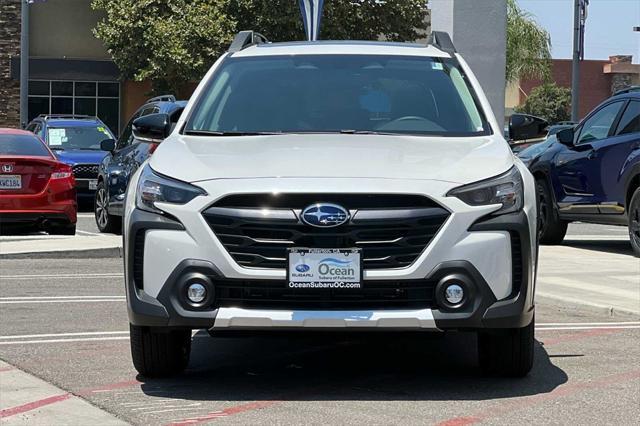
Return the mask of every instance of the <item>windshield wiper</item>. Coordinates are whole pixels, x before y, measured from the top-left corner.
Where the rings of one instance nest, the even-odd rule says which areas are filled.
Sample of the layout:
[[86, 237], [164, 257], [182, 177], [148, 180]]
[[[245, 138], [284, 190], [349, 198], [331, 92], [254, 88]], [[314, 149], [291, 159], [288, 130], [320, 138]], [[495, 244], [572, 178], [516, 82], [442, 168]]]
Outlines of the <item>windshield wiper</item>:
[[50, 149], [54, 151], [63, 151], [66, 150], [62, 147], [56, 146], [49, 146], [49, 150]]
[[398, 135], [398, 133], [388, 132], [373, 131], [367, 130], [358, 130], [348, 129], [347, 129], [340, 130], [339, 134], [347, 134], [368, 135]]
[[270, 135], [276, 135], [283, 134], [283, 132], [246, 132], [224, 131], [196, 130], [187, 130], [183, 133], [186, 135], [201, 136], [247, 136]]

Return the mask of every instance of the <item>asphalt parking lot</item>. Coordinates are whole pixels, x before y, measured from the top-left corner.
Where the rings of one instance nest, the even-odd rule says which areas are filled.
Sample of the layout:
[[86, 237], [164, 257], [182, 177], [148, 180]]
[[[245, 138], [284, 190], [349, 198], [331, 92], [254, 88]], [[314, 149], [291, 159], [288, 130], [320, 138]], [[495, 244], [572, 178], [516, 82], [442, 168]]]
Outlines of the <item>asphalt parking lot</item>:
[[[542, 248], [538, 298], [536, 364], [528, 378], [517, 380], [485, 378], [478, 373], [475, 358], [475, 338], [472, 334], [426, 335], [323, 336], [260, 338], [212, 338], [201, 332], [194, 336], [191, 362], [183, 377], [148, 381], [136, 375], [130, 360], [121, 259], [0, 259], [0, 360], [0, 378], [5, 396], [1, 399], [2, 424], [87, 424], [89, 418], [101, 424], [205, 424], [219, 422], [243, 424], [437, 424], [446, 425], [535, 423], [540, 424], [637, 424], [640, 411], [640, 315], [632, 313], [635, 306], [640, 312], [640, 261], [632, 256], [628, 242], [623, 241], [624, 228], [577, 225], [573, 225], [566, 245]], [[24, 390], [25, 384], [36, 381], [21, 370], [45, 381]], [[90, 232], [90, 217], [83, 217], [80, 226]], [[580, 304], [566, 301], [574, 296]]]

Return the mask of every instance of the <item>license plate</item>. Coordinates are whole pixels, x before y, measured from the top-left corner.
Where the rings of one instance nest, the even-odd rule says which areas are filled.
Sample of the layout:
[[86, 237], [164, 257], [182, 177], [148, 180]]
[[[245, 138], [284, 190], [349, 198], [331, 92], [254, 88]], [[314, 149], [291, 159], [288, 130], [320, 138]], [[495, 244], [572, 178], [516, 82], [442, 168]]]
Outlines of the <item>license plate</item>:
[[96, 190], [97, 188], [97, 180], [89, 180], [88, 185], [88, 189], [91, 190]]
[[323, 288], [350, 289], [361, 289], [362, 279], [361, 249], [327, 249], [305, 248], [291, 248], [288, 253], [288, 266], [287, 275], [289, 288], [300, 288], [304, 289]]
[[0, 177], [0, 189], [4, 189], [15, 190], [23, 188], [22, 187], [21, 175], [5, 175]]

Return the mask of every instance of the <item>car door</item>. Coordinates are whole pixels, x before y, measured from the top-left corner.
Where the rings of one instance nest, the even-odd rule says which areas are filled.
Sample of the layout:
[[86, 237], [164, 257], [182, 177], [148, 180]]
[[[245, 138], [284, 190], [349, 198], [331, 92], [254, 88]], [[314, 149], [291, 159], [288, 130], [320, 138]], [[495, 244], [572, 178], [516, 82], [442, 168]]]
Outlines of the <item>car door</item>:
[[578, 214], [599, 214], [599, 204], [606, 202], [605, 187], [602, 179], [601, 166], [610, 145], [615, 125], [625, 104], [625, 100], [616, 100], [602, 106], [591, 114], [577, 127], [573, 146], [563, 148], [556, 156], [554, 160], [555, 175], [557, 180], [555, 187], [556, 196], [561, 213]]
[[115, 150], [112, 155], [111, 161], [109, 161], [105, 171], [107, 181], [107, 188], [109, 200], [109, 212], [112, 214], [122, 214], [125, 194], [128, 182], [125, 165], [127, 157], [133, 149], [133, 144], [134, 140], [132, 132], [132, 124], [134, 120], [140, 116], [142, 110], [138, 110], [130, 119], [117, 141]]
[[[138, 168], [142, 162], [144, 162], [148, 156], [148, 152], [150, 147], [150, 144], [146, 142], [142, 142], [134, 138], [133, 139], [131, 148], [124, 157], [123, 162], [124, 173], [128, 180], [130, 176], [132, 176]], [[144, 107], [139, 115], [140, 117], [160, 112], [159, 106], [152, 104]]]
[[638, 163], [640, 156], [640, 100], [630, 100], [625, 107], [617, 124], [614, 134], [611, 138], [609, 145], [605, 148], [606, 154], [601, 162], [603, 182], [607, 191], [606, 195], [607, 201], [600, 205], [601, 213], [619, 214], [624, 213], [624, 208], [626, 201], [628, 179], [631, 174], [634, 164]]

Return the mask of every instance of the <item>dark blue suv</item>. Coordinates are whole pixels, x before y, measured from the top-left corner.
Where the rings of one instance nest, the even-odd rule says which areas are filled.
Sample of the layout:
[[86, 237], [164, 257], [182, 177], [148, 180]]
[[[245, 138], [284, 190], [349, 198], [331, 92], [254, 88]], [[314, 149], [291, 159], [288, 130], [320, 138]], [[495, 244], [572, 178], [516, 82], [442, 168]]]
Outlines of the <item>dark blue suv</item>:
[[640, 92], [629, 91], [609, 98], [599, 105], [574, 128], [562, 130], [556, 135], [557, 141], [530, 163], [529, 168], [536, 178], [540, 205], [540, 242], [544, 244], [558, 244], [563, 240], [569, 222], [577, 221], [628, 226], [631, 243], [636, 254], [640, 257]]
[[124, 198], [129, 180], [138, 168], [157, 148], [157, 144], [139, 141], [132, 134], [132, 124], [135, 119], [151, 114], [161, 113], [169, 115], [172, 125], [175, 125], [188, 101], [177, 101], [173, 95], [165, 95], [150, 99], [132, 116], [117, 141], [112, 139], [103, 142], [101, 148], [108, 152], [99, 166], [94, 207], [95, 218], [98, 229], [102, 232], [119, 233], [121, 230]]
[[101, 141], [108, 139], [113, 139], [113, 135], [109, 129], [99, 118], [82, 115], [56, 115], [51, 114], [37, 116], [27, 125], [26, 130], [33, 132], [46, 142], [49, 147], [54, 153], [57, 159], [71, 166], [76, 180], [76, 190], [79, 201], [83, 199], [93, 199], [97, 186], [98, 166], [106, 155], [101, 149]]

